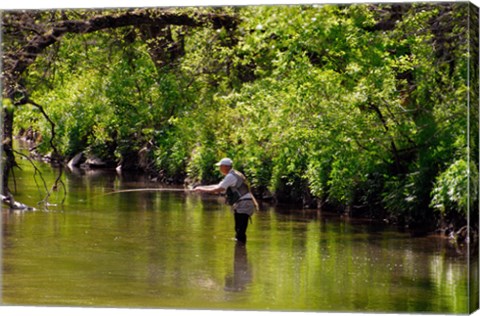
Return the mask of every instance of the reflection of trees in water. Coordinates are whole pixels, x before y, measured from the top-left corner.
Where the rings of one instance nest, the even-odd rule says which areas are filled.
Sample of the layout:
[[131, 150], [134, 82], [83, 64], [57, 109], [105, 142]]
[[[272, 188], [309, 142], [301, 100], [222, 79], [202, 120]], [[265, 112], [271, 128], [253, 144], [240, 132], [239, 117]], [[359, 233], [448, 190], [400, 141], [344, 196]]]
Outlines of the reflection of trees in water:
[[250, 283], [252, 279], [252, 276], [248, 261], [247, 254], [246, 245], [240, 243], [236, 243], [234, 250], [233, 273], [226, 276], [225, 279], [225, 285], [224, 290], [230, 292], [237, 292], [245, 290], [246, 285]]

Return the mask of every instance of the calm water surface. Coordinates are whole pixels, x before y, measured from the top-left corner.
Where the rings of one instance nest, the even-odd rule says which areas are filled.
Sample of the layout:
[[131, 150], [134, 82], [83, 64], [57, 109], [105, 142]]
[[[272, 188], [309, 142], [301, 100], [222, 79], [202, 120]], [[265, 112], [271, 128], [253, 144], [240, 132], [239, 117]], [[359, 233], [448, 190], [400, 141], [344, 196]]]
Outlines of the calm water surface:
[[[222, 309], [293, 311], [422, 312], [466, 313], [468, 301], [467, 259], [444, 240], [435, 237], [413, 238], [391, 227], [344, 219], [314, 211], [267, 207], [255, 215], [247, 231], [248, 242], [245, 248], [233, 242], [233, 216], [220, 198], [184, 192], [137, 192], [103, 195], [114, 190], [154, 186], [139, 179], [119, 176], [112, 172], [81, 174], [68, 172], [64, 177], [68, 195], [63, 206], [51, 206], [49, 211], [21, 212], [2, 211], [3, 257], [2, 302], [11, 305], [24, 305]], [[22, 171], [17, 171], [17, 199], [33, 206], [44, 197], [33, 179], [33, 170], [24, 162]], [[48, 183], [52, 183], [54, 174], [48, 166], [41, 166]], [[60, 194], [51, 198], [51, 203], [60, 203]], [[39, 177], [36, 182], [43, 187]]]

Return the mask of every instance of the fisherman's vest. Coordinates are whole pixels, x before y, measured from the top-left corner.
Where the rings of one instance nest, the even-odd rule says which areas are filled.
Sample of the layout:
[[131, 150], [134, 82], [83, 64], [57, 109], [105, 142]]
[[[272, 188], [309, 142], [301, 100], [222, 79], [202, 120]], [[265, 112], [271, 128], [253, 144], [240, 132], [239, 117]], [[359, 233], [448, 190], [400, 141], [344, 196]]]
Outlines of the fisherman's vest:
[[237, 182], [235, 186], [233, 187], [228, 187], [226, 191], [226, 203], [230, 205], [232, 205], [238, 201], [241, 197], [250, 192], [247, 184], [246, 182], [246, 178], [239, 172], [235, 170], [233, 170], [229, 172], [237, 178]]

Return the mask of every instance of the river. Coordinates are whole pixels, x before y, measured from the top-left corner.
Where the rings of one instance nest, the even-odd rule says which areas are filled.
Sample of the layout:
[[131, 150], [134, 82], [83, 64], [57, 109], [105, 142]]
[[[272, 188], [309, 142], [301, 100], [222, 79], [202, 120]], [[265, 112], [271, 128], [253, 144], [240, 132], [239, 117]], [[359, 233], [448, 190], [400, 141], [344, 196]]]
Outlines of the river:
[[[65, 172], [63, 179], [68, 193], [62, 206], [63, 190], [51, 196], [49, 209], [25, 212], [2, 211], [2, 303], [9, 305], [73, 306], [196, 309], [298, 311], [468, 313], [468, 260], [464, 252], [438, 236], [415, 238], [391, 226], [350, 219], [318, 211], [265, 205], [254, 217], [247, 231], [248, 241], [246, 246], [237, 245], [233, 238], [233, 216], [220, 197], [181, 192], [133, 192], [104, 195], [115, 190], [155, 186], [139, 176], [119, 175], [112, 171], [87, 173]], [[26, 160], [20, 160], [22, 170], [16, 170], [17, 200], [35, 206], [44, 196], [42, 181]], [[39, 167], [49, 185], [54, 182], [55, 170], [41, 163]]]

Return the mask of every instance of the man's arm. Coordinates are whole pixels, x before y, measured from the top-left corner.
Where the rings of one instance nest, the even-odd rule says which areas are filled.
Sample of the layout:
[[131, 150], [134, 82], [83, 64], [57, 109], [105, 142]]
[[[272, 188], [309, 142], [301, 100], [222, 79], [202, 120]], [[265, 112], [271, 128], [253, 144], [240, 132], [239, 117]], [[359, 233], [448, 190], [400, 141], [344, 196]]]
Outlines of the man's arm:
[[225, 191], [225, 189], [218, 184], [214, 184], [216, 185], [200, 186], [196, 187], [192, 190], [195, 192], [212, 193], [221, 193]]

